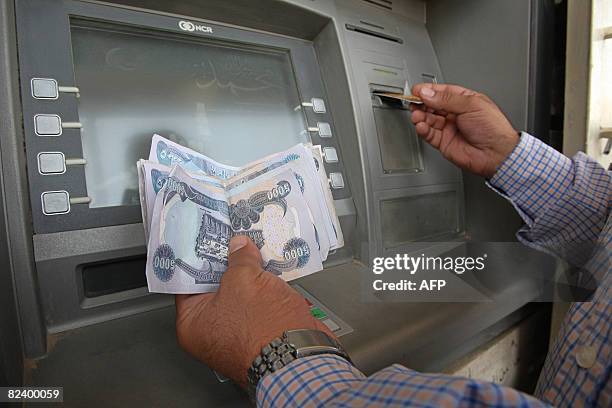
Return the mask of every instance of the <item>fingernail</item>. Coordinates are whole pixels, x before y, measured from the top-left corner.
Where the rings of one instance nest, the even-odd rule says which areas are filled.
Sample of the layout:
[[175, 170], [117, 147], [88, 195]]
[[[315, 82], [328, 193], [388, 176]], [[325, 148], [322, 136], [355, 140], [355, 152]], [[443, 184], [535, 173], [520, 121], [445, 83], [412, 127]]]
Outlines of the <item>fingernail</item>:
[[420, 92], [421, 96], [430, 97], [430, 98], [434, 96], [435, 95], [435, 91], [430, 87], [423, 87]]
[[231, 238], [229, 245], [229, 252], [230, 254], [242, 248], [248, 244], [248, 242], [249, 238], [243, 235], [238, 235]]

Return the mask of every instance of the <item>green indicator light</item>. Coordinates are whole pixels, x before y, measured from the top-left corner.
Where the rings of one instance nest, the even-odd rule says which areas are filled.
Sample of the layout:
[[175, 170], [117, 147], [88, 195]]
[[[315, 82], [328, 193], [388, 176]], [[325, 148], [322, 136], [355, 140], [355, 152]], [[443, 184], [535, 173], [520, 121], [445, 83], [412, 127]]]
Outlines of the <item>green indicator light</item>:
[[313, 307], [310, 311], [313, 317], [314, 317], [319, 320], [323, 319], [327, 317], [327, 315], [324, 311], [317, 307]]

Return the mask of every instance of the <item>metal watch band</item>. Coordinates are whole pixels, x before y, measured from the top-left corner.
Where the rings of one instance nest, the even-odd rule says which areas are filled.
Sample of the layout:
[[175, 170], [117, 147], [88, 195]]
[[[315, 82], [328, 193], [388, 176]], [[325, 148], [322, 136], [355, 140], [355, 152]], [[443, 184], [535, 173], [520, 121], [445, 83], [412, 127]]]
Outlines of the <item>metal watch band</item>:
[[275, 338], [267, 345], [263, 347], [260, 354], [254, 360], [247, 373], [249, 385], [255, 388], [259, 382], [260, 379], [269, 374], [278, 370], [297, 358], [297, 350], [283, 338]]
[[[267, 375], [279, 370], [298, 358], [313, 355], [326, 353], [339, 355], [351, 362], [347, 353], [337, 341], [323, 332], [316, 330], [307, 330], [293, 330], [283, 333], [282, 337], [276, 338], [267, 345], [263, 347], [260, 354], [254, 360], [247, 373], [249, 397], [254, 401], [257, 386], [261, 379]], [[299, 344], [294, 344], [295, 338], [291, 341], [290, 337], [295, 337], [295, 333], [299, 335], [303, 341]]]

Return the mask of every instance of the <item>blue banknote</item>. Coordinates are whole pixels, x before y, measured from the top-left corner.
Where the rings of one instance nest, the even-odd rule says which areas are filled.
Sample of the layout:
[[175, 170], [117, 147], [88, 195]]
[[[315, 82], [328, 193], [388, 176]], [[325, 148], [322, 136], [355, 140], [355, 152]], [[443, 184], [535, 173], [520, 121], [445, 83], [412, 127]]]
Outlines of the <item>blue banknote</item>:
[[240, 168], [223, 164], [216, 161], [200, 153], [174, 142], [159, 135], [154, 134], [149, 155], [149, 160], [171, 167], [176, 164], [181, 165], [185, 170], [193, 172], [203, 172], [207, 175], [218, 177], [224, 179], [230, 178], [239, 172]]
[[313, 226], [306, 217], [307, 210], [297, 181], [291, 169], [280, 167], [228, 190], [205, 179], [198, 179], [179, 166], [175, 166], [165, 178], [155, 199], [148, 243], [147, 278], [150, 291], [165, 293], [197, 293], [215, 291], [227, 266], [228, 247], [230, 238], [237, 234], [248, 235], [260, 249], [266, 270], [288, 280], [309, 274], [322, 269], [320, 254], [315, 250], [316, 242]]

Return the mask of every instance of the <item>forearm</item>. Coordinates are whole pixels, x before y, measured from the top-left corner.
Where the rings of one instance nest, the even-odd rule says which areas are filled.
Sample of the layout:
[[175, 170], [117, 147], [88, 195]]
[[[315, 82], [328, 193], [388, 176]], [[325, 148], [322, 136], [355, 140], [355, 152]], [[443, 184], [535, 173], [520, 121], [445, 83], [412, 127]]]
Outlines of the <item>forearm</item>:
[[529, 135], [523, 133], [519, 144], [490, 181], [489, 185], [512, 202], [526, 224], [517, 234], [518, 239], [524, 243], [534, 247], [552, 252], [576, 266], [582, 266], [588, 259], [603, 228], [609, 213], [612, 190], [612, 182], [608, 172], [587, 156], [581, 153], [570, 159]]
[[514, 406], [546, 406], [544, 403], [518, 391], [492, 383], [440, 374], [423, 374], [399, 365], [394, 365], [367, 377], [342, 358], [330, 355], [299, 359], [277, 372], [264, 378], [258, 386], [257, 395], [257, 404], [261, 407], [314, 406], [368, 406], [372, 405], [415, 406], [459, 406], [470, 407], [495, 405], [499, 407]]

